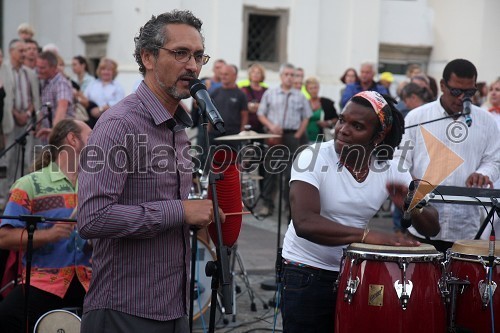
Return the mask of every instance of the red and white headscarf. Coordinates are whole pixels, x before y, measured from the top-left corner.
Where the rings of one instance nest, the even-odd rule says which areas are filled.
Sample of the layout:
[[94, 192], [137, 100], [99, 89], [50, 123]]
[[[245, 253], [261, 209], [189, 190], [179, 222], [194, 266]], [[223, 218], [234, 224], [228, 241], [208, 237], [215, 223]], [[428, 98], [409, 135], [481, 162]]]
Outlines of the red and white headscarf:
[[388, 106], [388, 104], [381, 94], [375, 91], [362, 91], [353, 97], [361, 97], [368, 101], [372, 106], [380, 122], [383, 131], [386, 132], [390, 131], [393, 122], [393, 118], [391, 110]]

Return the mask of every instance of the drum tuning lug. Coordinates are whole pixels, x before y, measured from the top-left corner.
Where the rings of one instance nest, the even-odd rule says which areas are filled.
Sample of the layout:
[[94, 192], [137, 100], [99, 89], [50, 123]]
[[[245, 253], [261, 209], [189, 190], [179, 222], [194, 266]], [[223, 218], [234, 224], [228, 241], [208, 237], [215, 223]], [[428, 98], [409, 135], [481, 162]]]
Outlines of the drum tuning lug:
[[[488, 282], [490, 281], [486, 281], [483, 280], [479, 281], [478, 286], [481, 297], [483, 308], [486, 308], [489, 303], [491, 297], [492, 299], [495, 292], [497, 285], [494, 281]], [[490, 292], [491, 290], [491, 294], [490, 296]]]
[[359, 277], [357, 277], [354, 279], [349, 278], [347, 282], [347, 286], [344, 292], [344, 301], [349, 303], [350, 305], [352, 302], [353, 296], [355, 293], [359, 285], [360, 281]]
[[394, 284], [394, 287], [402, 306], [403, 310], [406, 310], [407, 305], [409, 301], [413, 287], [413, 285], [412, 281], [408, 280], [406, 282], [400, 283], [398, 279]]

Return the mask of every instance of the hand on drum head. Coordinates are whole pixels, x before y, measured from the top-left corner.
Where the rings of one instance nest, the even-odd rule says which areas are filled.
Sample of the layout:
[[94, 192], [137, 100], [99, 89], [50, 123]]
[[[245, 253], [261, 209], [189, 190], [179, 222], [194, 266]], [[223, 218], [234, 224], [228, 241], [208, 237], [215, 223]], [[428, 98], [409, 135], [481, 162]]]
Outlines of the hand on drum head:
[[[185, 219], [185, 223], [191, 225], [201, 227], [206, 227], [214, 221], [213, 210], [213, 205], [212, 200], [184, 200], [182, 202], [184, 210]], [[222, 224], [225, 220], [225, 216], [222, 210], [219, 207], [219, 213]]]
[[405, 235], [401, 234], [381, 232], [372, 230], [370, 230], [364, 239], [364, 243], [379, 245], [400, 246], [420, 246], [420, 242], [417, 241]]

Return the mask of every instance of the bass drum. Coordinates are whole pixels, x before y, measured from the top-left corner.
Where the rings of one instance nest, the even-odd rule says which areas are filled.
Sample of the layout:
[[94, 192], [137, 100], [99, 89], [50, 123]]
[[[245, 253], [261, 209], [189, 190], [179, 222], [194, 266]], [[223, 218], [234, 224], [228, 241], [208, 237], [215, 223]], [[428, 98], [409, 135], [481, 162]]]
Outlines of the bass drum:
[[68, 333], [80, 333], [81, 320], [79, 316], [71, 312], [66, 310], [61, 309], [57, 310], [50, 311], [41, 316], [36, 323], [34, 329], [34, 333], [57, 333], [61, 332]]
[[194, 297], [193, 316], [193, 320], [196, 320], [207, 311], [211, 301], [211, 277], [207, 277], [205, 273], [205, 269], [207, 262], [216, 260], [216, 256], [207, 243], [202, 239], [198, 237], [197, 242], [197, 256], [195, 272], [195, 284]]

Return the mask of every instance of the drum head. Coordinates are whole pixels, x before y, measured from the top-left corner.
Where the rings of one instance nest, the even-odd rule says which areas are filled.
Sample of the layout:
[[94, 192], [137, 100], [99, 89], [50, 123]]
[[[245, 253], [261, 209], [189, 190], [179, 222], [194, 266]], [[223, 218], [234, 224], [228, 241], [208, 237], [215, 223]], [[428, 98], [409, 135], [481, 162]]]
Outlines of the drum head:
[[389, 246], [368, 244], [362, 243], [353, 243], [348, 246], [347, 250], [355, 250], [371, 252], [384, 253], [397, 253], [420, 254], [435, 254], [439, 253], [434, 246], [427, 244], [421, 244], [420, 246], [414, 247]]
[[58, 332], [71, 333], [80, 333], [81, 319], [77, 315], [71, 312], [64, 310], [53, 310], [42, 315], [37, 322], [34, 329], [34, 333], [54, 333]]
[[398, 261], [402, 258], [408, 261], [429, 261], [437, 259], [439, 260], [445, 257], [443, 254], [436, 250], [434, 246], [427, 244], [422, 244], [417, 247], [411, 247], [389, 246], [360, 243], [351, 243], [346, 250], [347, 254], [353, 257], [370, 260], [393, 261]]
[[[452, 252], [457, 253], [472, 255], [483, 256], [488, 256], [489, 245], [489, 241], [485, 240], [457, 240], [453, 245], [451, 249]], [[500, 241], [495, 241], [495, 251], [494, 255], [499, 258], [500, 254]]]

